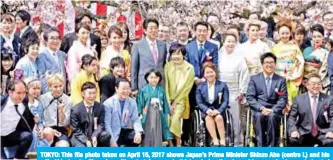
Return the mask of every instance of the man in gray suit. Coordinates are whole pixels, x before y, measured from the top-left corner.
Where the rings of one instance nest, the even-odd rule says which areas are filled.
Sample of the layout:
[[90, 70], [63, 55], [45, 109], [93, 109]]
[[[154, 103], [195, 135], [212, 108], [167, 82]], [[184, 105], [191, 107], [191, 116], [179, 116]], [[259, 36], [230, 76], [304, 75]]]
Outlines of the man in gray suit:
[[[161, 72], [164, 78], [164, 74], [163, 68], [166, 62], [167, 48], [166, 44], [163, 41], [157, 40], [158, 30], [159, 24], [156, 19], [146, 19], [143, 24], [144, 30], [146, 36], [140, 40], [140, 41], [133, 45], [132, 49], [131, 58], [131, 83], [132, 87], [133, 95], [136, 95], [139, 89], [141, 89], [146, 83], [144, 76], [149, 69], [155, 68]], [[162, 78], [161, 85], [164, 86], [164, 81]]]
[[[264, 54], [260, 57], [261, 65], [262, 63], [263, 72], [256, 75], [251, 76], [247, 92], [246, 98], [253, 112], [254, 118], [254, 125], [255, 133], [257, 141], [257, 146], [269, 146], [273, 147], [277, 145], [276, 138], [278, 134], [277, 129], [279, 125], [279, 119], [283, 109], [287, 103], [288, 97], [286, 83], [286, 79], [274, 73], [276, 66], [276, 56], [269, 52]], [[264, 136], [265, 130], [267, 127], [267, 137]]]
[[[59, 46], [61, 41], [60, 37], [60, 33], [58, 29], [54, 27], [52, 27], [44, 33], [43, 38], [47, 45], [47, 48], [43, 52], [38, 55], [37, 64], [39, 72], [39, 74], [42, 84], [42, 93], [46, 93], [48, 90], [47, 82], [46, 77], [47, 74], [61, 73], [64, 77], [66, 80], [66, 75], [65, 62], [67, 58], [65, 53], [59, 50]], [[64, 85], [64, 89], [66, 92], [66, 86], [68, 85]]]
[[325, 94], [320, 93], [322, 86], [321, 77], [317, 73], [313, 73], [309, 75], [307, 84], [306, 85], [308, 92], [304, 93], [300, 95], [295, 98], [288, 118], [288, 122], [290, 141], [291, 146], [308, 146], [306, 147], [314, 146], [315, 144], [332, 147], [333, 145], [333, 98]]

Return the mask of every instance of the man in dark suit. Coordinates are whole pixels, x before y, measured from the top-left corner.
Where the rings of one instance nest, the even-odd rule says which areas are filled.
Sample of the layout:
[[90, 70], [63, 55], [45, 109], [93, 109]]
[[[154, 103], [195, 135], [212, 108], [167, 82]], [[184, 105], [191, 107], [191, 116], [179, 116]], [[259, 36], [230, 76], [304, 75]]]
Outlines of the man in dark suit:
[[[276, 56], [269, 52], [262, 55], [260, 59], [262, 66], [263, 72], [256, 75], [251, 76], [250, 81], [248, 87], [246, 98], [252, 110], [254, 118], [254, 125], [255, 133], [257, 141], [257, 146], [269, 146], [273, 147], [277, 145], [276, 139], [277, 133], [277, 129], [279, 125], [279, 117], [282, 113], [283, 109], [287, 103], [288, 95], [286, 85], [286, 79], [274, 73], [276, 68]], [[267, 137], [264, 136], [267, 127]]]
[[330, 82], [330, 95], [333, 96], [333, 52], [330, 52], [328, 56], [327, 62], [328, 66], [328, 75]]
[[4, 147], [18, 146], [15, 156], [16, 159], [24, 159], [32, 142], [33, 138], [32, 131], [33, 127], [35, 124], [34, 117], [30, 110], [28, 106], [28, 102], [24, 100], [26, 93], [26, 86], [24, 82], [20, 80], [14, 80], [9, 83], [8, 90], [9, 96], [1, 97], [1, 158], [6, 159], [12, 157], [6, 157], [4, 150]]
[[333, 147], [333, 98], [325, 94], [321, 93], [322, 86], [321, 77], [317, 73], [313, 73], [309, 75], [307, 84], [306, 85], [308, 92], [304, 93], [300, 95], [295, 98], [288, 118], [288, 125], [289, 129], [290, 141], [291, 146], [308, 146], [320, 145]]
[[[200, 84], [201, 82], [205, 81], [203, 77], [202, 70], [202, 65], [206, 62], [210, 61], [215, 65], [217, 66], [218, 60], [218, 46], [215, 44], [208, 41], [207, 42], [208, 28], [208, 24], [205, 22], [197, 22], [194, 27], [195, 33], [195, 40], [192, 41], [186, 45], [186, 54], [185, 58], [189, 63], [193, 65], [195, 72], [195, 85], [193, 85], [192, 89], [189, 95], [189, 97], [195, 97], [196, 86]], [[191, 124], [191, 119], [186, 119], [188, 120], [183, 120], [183, 131], [182, 138], [183, 142], [186, 142], [188, 138], [190, 128], [188, 128], [189, 124], [190, 122]], [[192, 113], [196, 104], [195, 98], [190, 98], [190, 112]]]
[[[28, 38], [32, 38], [39, 39], [38, 35], [37, 34], [29, 24], [31, 19], [31, 17], [29, 13], [27, 11], [23, 10], [19, 10], [16, 14], [15, 17], [16, 21], [16, 25], [19, 29], [19, 32], [16, 32], [15, 35], [16, 36], [20, 38], [21, 47], [23, 45]], [[20, 49], [21, 55], [23, 55], [24, 51], [22, 47]]]
[[[71, 33], [69, 33], [64, 36], [60, 49], [62, 51], [66, 53], [68, 53], [69, 50], [71, 46], [72, 46], [74, 41], [77, 40], [77, 36], [75, 32]], [[87, 41], [90, 41], [91, 46], [96, 46], [96, 48], [95, 48], [98, 54], [98, 58], [100, 58], [101, 54], [101, 41], [100, 37], [97, 36], [92, 33], [90, 33], [90, 39]], [[84, 15], [79, 15], [75, 20], [75, 25], [77, 25], [80, 23], [84, 23], [90, 26], [91, 26], [92, 20], [92, 19], [89, 14], [82, 14]]]
[[[132, 49], [131, 58], [131, 83], [133, 94], [136, 95], [139, 89], [141, 89], [146, 83], [144, 76], [151, 68], [156, 68], [160, 72], [161, 72], [163, 77], [164, 77], [164, 66], [166, 62], [167, 50], [167, 46], [163, 41], [157, 40], [158, 29], [159, 25], [158, 21], [155, 19], [146, 19], [143, 24], [144, 30], [146, 36], [140, 40], [140, 41], [133, 45]], [[164, 78], [161, 80], [161, 85], [164, 86]]]
[[105, 131], [104, 119], [105, 115], [105, 110], [104, 106], [96, 101], [97, 89], [95, 84], [91, 82], [86, 82], [81, 87], [83, 98], [84, 100], [73, 108], [71, 110], [70, 123], [73, 131], [71, 139], [71, 144], [75, 147], [88, 147], [95, 146], [106, 147], [110, 146], [110, 142], [111, 136], [108, 132]]

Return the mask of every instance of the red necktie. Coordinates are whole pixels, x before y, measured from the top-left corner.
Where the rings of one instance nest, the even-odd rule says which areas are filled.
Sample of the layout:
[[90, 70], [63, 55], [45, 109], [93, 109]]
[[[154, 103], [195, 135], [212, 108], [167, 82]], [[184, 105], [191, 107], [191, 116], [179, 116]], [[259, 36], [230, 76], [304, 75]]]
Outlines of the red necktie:
[[311, 133], [313, 137], [317, 137], [316, 136], [318, 133], [318, 131], [316, 123], [316, 117], [317, 113], [316, 115], [317, 107], [317, 96], [312, 96], [313, 100], [312, 106], [311, 107], [312, 111], [313, 121], [312, 126]]

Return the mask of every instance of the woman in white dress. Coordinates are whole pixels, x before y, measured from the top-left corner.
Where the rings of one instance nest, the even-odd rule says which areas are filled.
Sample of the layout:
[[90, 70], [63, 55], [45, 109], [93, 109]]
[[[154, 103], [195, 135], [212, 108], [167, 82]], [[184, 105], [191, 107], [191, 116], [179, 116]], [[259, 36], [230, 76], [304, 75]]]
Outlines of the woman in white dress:
[[235, 48], [237, 41], [237, 36], [233, 33], [229, 32], [224, 35], [223, 44], [224, 44], [219, 53], [219, 59], [218, 63], [219, 71], [219, 80], [227, 83], [229, 90], [229, 103], [232, 116], [233, 119], [235, 140], [235, 146], [243, 146], [243, 137], [241, 123], [241, 117], [242, 103], [243, 105], [245, 100], [244, 96], [246, 92], [249, 81], [249, 74], [247, 64], [243, 56], [239, 50]]

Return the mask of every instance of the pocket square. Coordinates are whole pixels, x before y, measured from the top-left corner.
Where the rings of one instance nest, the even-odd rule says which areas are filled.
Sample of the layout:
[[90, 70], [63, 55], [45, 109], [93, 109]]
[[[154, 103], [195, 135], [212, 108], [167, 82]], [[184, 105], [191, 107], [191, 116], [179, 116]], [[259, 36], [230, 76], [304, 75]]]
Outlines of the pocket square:
[[278, 90], [278, 88], [275, 88], [275, 92], [280, 96], [283, 96], [284, 94], [284, 92]]

